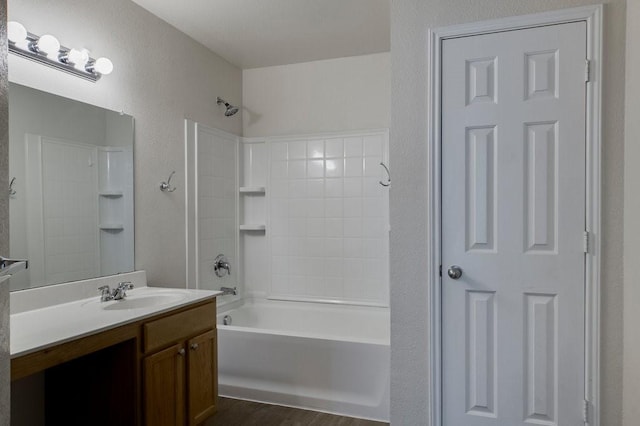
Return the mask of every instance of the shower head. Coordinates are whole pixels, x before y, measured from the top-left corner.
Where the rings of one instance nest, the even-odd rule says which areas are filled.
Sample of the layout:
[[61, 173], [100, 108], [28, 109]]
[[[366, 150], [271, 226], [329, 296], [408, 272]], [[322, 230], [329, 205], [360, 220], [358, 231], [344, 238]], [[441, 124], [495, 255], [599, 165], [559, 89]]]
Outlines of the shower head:
[[225, 112], [225, 116], [229, 117], [234, 115], [235, 114], [239, 111], [239, 108], [232, 105], [225, 101], [221, 98], [217, 96], [217, 104], [220, 105], [224, 105], [226, 108]]

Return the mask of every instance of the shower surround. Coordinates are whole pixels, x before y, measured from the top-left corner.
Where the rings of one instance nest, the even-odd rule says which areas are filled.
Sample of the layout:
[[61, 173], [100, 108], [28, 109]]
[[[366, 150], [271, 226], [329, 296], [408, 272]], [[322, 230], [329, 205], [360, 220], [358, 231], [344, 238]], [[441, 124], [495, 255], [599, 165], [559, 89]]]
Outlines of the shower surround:
[[[241, 138], [187, 121], [187, 238], [188, 288], [209, 288], [237, 285], [239, 294], [219, 297], [219, 347], [220, 391], [222, 395], [380, 420], [389, 419], [389, 203], [386, 171], [382, 164], [387, 165], [388, 130], [377, 130], [285, 137]], [[232, 277], [215, 277], [211, 255], [225, 253], [231, 261]], [[223, 315], [230, 315], [232, 324], [224, 325]]]

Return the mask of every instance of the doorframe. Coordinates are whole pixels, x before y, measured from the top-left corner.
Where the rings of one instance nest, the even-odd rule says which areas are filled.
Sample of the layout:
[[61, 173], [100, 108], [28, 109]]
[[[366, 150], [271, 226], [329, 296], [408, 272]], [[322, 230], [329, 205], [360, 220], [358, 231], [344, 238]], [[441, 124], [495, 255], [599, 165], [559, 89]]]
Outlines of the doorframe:
[[587, 58], [589, 62], [589, 81], [586, 85], [586, 210], [585, 225], [588, 232], [588, 252], [585, 256], [585, 355], [585, 408], [589, 426], [600, 426], [600, 319], [601, 207], [601, 101], [602, 79], [602, 4], [534, 14], [437, 28], [428, 30], [428, 68], [430, 75], [428, 83], [428, 147], [427, 151], [428, 181], [428, 247], [430, 271], [428, 275], [429, 319], [429, 372], [431, 377], [429, 390], [430, 422], [431, 426], [442, 426], [442, 298], [440, 270], [441, 264], [441, 112], [441, 54], [442, 42], [447, 39], [575, 22], [585, 22], [587, 26]]

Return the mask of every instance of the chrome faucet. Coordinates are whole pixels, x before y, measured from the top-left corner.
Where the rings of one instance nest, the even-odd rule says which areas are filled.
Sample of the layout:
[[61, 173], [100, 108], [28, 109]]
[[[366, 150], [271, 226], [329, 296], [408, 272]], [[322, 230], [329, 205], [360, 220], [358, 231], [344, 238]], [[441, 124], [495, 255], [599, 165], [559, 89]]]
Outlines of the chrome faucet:
[[108, 285], [97, 288], [101, 293], [101, 302], [104, 302], [114, 300], [121, 300], [127, 297], [126, 291], [130, 290], [134, 288], [133, 284], [130, 281], [118, 283], [118, 287], [112, 290], [110, 288]]
[[117, 288], [113, 290], [113, 300], [121, 300], [125, 298], [127, 294], [126, 293], [127, 290], [131, 290], [134, 286], [131, 282], [127, 281], [128, 282], [121, 282], [119, 283]]
[[220, 290], [221, 291], [223, 292], [223, 295], [237, 295], [237, 289], [236, 287], [230, 288], [232, 287], [221, 287]]

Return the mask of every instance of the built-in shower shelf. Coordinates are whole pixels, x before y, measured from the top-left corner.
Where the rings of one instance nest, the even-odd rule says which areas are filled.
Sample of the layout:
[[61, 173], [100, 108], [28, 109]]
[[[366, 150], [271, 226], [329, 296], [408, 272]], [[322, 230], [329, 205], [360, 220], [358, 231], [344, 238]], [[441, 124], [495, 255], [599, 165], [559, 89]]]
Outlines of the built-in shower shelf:
[[250, 194], [265, 194], [266, 190], [267, 189], [263, 186], [244, 186], [239, 188], [239, 192], [241, 193]]
[[116, 198], [124, 196], [122, 191], [102, 191], [98, 193], [100, 196], [105, 197]]
[[116, 231], [123, 230], [124, 228], [123, 224], [119, 223], [104, 223], [99, 225], [100, 230], [109, 230]]
[[238, 228], [242, 231], [265, 231], [266, 229], [266, 225], [264, 224], [243, 224]]

